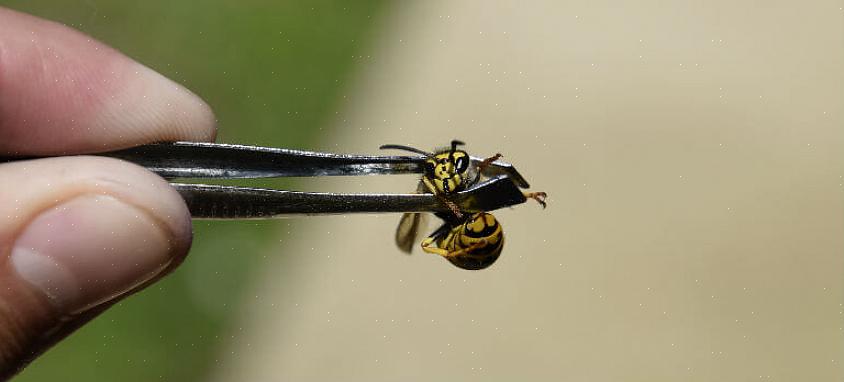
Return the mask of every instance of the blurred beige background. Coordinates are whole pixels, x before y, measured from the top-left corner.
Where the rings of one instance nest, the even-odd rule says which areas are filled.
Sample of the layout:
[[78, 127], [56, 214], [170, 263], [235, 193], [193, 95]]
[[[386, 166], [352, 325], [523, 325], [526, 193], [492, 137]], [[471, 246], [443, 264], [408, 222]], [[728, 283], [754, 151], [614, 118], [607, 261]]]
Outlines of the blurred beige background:
[[[217, 381], [367, 380], [768, 381], [826, 381], [844, 378], [844, 128], [844, 13], [841, 1], [559, 2], [428, 1], [396, 3], [381, 20], [378, 45], [357, 59], [363, 69], [332, 123], [335, 133], [316, 149], [373, 154], [382, 143], [410, 144], [429, 149], [460, 137], [477, 157], [500, 152], [550, 198], [547, 211], [531, 204], [497, 212], [509, 240], [500, 260], [488, 271], [462, 271], [433, 255], [404, 256], [393, 246], [392, 237], [399, 216], [348, 216], [291, 220], [294, 237], [266, 254], [277, 258], [254, 285], [254, 297], [218, 366]], [[405, 192], [415, 189], [415, 178], [322, 179], [308, 185], [322, 190]]]

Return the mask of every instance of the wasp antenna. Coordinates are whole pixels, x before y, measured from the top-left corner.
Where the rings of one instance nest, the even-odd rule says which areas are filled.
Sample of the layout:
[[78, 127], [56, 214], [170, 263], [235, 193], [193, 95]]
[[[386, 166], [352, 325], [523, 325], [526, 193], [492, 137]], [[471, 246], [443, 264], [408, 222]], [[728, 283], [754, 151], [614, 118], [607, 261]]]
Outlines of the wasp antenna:
[[390, 144], [386, 144], [379, 147], [379, 149], [394, 149], [407, 151], [423, 155], [427, 157], [433, 157], [433, 154], [424, 151], [419, 149], [407, 146], [401, 145]]

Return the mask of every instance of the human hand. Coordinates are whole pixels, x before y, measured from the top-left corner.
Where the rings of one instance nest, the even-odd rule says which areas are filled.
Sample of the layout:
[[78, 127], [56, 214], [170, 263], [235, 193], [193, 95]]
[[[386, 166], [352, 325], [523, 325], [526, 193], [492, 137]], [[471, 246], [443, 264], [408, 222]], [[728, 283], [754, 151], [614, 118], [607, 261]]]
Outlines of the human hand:
[[[138, 166], [114, 159], [82, 156], [44, 159], [0, 164], [0, 291], [0, 378], [11, 376], [43, 351], [120, 300], [168, 274], [183, 260], [191, 243], [191, 221], [183, 199], [162, 179]], [[214, 141], [216, 123], [208, 106], [189, 91], [91, 38], [62, 25], [0, 7], [0, 155], [62, 155], [105, 151], [159, 141]]]

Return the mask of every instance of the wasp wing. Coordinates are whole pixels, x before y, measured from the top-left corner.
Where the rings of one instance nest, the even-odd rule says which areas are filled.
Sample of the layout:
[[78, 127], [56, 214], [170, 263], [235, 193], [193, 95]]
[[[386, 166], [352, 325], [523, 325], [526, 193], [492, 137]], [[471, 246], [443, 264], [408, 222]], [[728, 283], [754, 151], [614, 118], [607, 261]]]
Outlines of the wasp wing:
[[396, 237], [395, 237], [397, 246], [404, 252], [410, 255], [415, 244], [419, 236], [419, 232], [424, 229], [426, 219], [426, 215], [422, 213], [404, 213], [397, 228]]
[[[399, 249], [408, 254], [411, 254], [413, 247], [419, 236], [419, 232], [426, 228], [427, 218], [426, 214], [420, 213], [405, 213], [402, 216], [396, 231], [395, 241]], [[416, 193], [427, 193], [427, 188], [424, 183], [425, 182], [420, 181], [417, 187]]]

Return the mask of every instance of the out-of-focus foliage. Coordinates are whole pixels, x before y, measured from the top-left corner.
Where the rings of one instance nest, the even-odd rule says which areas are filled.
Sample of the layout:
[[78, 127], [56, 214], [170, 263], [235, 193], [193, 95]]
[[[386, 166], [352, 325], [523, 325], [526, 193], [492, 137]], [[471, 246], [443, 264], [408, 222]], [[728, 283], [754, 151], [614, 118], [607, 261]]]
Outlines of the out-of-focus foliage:
[[[348, 1], [193, 1], [17, 0], [0, 0], [0, 5], [58, 21], [88, 33], [193, 90], [213, 106], [219, 122], [219, 141], [307, 149], [318, 137], [320, 128], [329, 118], [353, 66], [353, 55], [366, 46], [369, 31], [382, 5], [382, 0]], [[192, 255], [176, 273], [136, 296], [122, 302], [40, 358], [19, 376], [18, 381], [91, 380], [149, 381], [154, 380], [190, 381], [202, 379], [214, 364], [229, 355], [222, 347], [226, 337], [237, 331], [232, 317], [244, 295], [250, 273], [262, 264], [261, 249], [269, 240], [281, 240], [291, 222], [233, 223], [196, 222], [196, 239]]]

